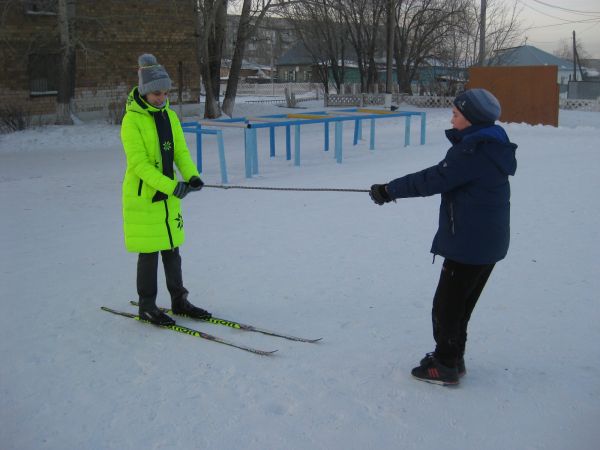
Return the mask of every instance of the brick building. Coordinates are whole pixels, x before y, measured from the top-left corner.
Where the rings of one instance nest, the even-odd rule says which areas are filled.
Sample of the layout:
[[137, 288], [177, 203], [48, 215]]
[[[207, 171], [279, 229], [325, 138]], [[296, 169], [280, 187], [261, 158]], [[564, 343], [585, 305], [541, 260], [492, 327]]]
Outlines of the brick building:
[[[76, 0], [75, 33], [76, 42], [74, 107], [78, 114], [106, 111], [110, 103], [124, 105], [127, 93], [137, 82], [137, 57], [144, 52], [153, 53], [166, 68], [175, 84], [171, 99], [176, 101], [181, 72], [184, 101], [197, 100], [200, 92], [200, 78], [195, 49], [195, 0]], [[37, 115], [52, 114], [56, 111], [56, 100], [60, 55], [60, 41], [56, 0], [4, 0], [0, 5], [0, 85], [3, 89], [5, 104], [17, 105], [29, 113]]]

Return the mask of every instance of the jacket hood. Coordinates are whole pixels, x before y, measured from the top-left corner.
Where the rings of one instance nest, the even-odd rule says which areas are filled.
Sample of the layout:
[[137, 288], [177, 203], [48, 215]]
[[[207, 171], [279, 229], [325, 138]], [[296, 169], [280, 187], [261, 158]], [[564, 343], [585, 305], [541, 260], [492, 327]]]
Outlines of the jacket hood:
[[517, 164], [515, 154], [518, 146], [510, 141], [505, 131], [501, 126], [494, 124], [481, 124], [479, 125], [474, 125], [460, 131], [455, 129], [446, 130], [446, 135], [450, 142], [455, 145], [460, 145], [464, 151], [471, 152], [480, 151], [494, 163], [500, 170], [508, 175], [515, 175]]
[[158, 108], [152, 105], [145, 100], [145, 98], [140, 95], [137, 85], [130, 92], [127, 99], [126, 106], [126, 112], [148, 113], [152, 113], [160, 111], [165, 109], [169, 107], [169, 101], [167, 97], [165, 104], [162, 108]]

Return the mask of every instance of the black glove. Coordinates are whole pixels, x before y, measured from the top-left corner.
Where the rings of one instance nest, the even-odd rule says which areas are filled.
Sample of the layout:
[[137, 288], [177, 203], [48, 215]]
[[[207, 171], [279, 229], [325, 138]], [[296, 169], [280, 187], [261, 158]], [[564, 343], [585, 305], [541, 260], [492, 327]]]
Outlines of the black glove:
[[201, 190], [204, 185], [203, 181], [198, 177], [196, 176], [192, 176], [188, 182], [190, 191], [197, 191]]
[[173, 192], [174, 196], [180, 199], [183, 199], [190, 191], [190, 187], [188, 183], [179, 181], [181, 182], [178, 182]]
[[382, 205], [391, 201], [393, 201], [386, 190], [387, 184], [375, 184], [371, 186], [369, 194], [374, 203], [378, 205]]

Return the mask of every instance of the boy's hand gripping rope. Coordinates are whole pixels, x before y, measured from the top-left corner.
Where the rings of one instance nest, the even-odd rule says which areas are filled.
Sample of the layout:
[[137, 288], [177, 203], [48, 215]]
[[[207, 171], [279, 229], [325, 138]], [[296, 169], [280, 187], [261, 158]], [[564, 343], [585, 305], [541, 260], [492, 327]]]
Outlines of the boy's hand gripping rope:
[[356, 192], [367, 193], [370, 191], [367, 189], [352, 189], [330, 188], [296, 188], [274, 187], [245, 186], [214, 185], [206, 184], [203, 186], [206, 188], [233, 189], [261, 190], [289, 191], [301, 191], [324, 192]]

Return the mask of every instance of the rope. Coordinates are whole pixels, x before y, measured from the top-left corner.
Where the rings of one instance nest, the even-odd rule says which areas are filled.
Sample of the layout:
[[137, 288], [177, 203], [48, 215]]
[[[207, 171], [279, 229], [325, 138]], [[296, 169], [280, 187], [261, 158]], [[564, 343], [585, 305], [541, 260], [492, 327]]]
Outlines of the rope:
[[215, 185], [204, 184], [204, 187], [212, 188], [225, 189], [236, 189], [259, 190], [286, 191], [299, 191], [322, 192], [355, 192], [368, 193], [370, 190], [362, 189], [352, 189], [330, 188], [293, 188], [271, 187], [242, 186]]

